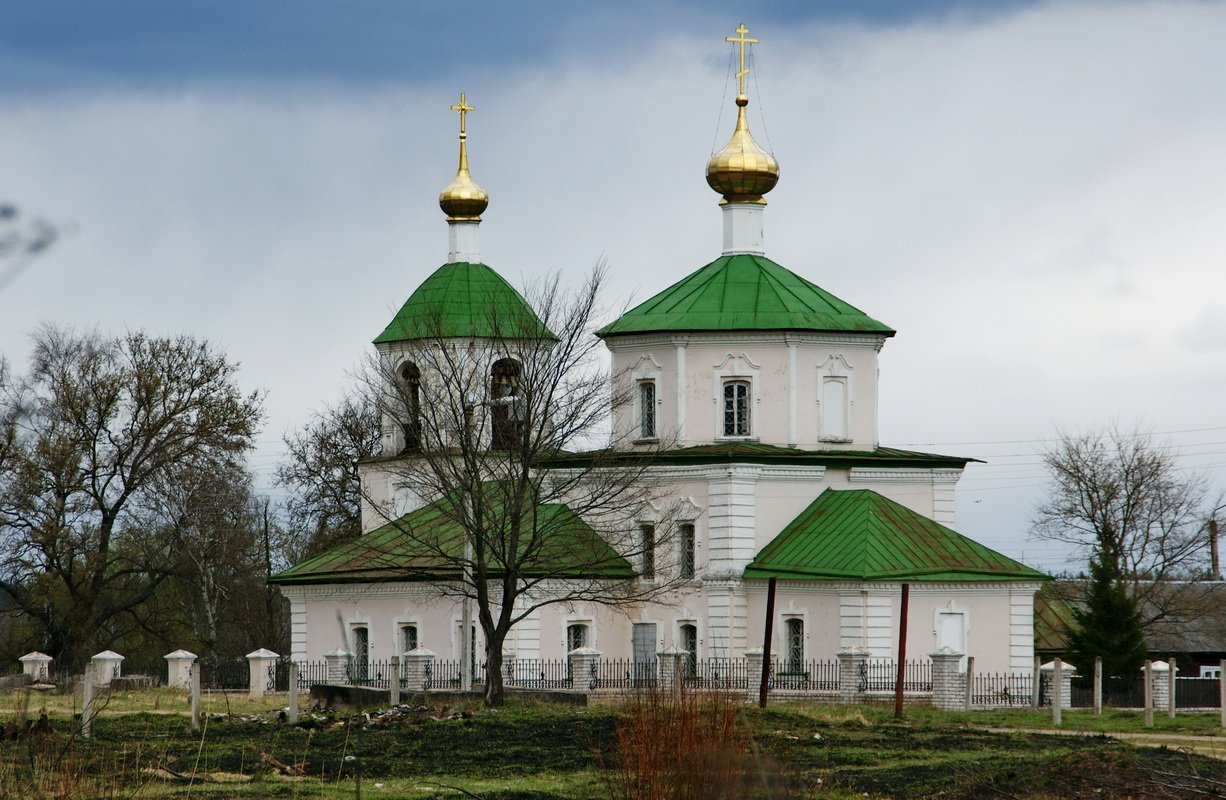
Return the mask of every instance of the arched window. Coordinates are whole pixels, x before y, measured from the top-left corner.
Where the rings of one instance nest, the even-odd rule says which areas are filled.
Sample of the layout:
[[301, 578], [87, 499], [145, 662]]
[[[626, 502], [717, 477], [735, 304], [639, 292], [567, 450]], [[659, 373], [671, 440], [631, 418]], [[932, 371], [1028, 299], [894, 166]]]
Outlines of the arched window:
[[588, 626], [584, 623], [573, 623], [568, 625], [566, 630], [567, 652], [586, 647], [588, 643]]
[[799, 618], [788, 618], [785, 622], [785, 660], [784, 671], [794, 673], [804, 672], [804, 621]]
[[683, 659], [684, 677], [693, 678], [697, 673], [698, 634], [696, 625], [689, 623], [681, 624], [679, 629], [680, 639], [680, 649], [685, 651]]
[[679, 569], [680, 577], [684, 579], [692, 579], [695, 575], [695, 529], [693, 523], [682, 523], [679, 527]]
[[750, 420], [750, 382], [743, 380], [730, 380], [723, 383], [723, 436], [749, 436], [751, 431]]
[[656, 437], [656, 383], [652, 380], [643, 380], [638, 383], [639, 399], [639, 439], [651, 439]]
[[405, 623], [400, 626], [401, 640], [400, 644], [402, 653], [414, 650], [419, 646], [418, 627], [416, 623]]
[[651, 524], [643, 523], [639, 527], [641, 550], [641, 569], [640, 576], [645, 579], [655, 579], [655, 527]]
[[355, 683], [368, 680], [369, 672], [369, 635], [367, 626], [361, 625], [352, 627], [352, 645], [351, 678]]
[[421, 449], [421, 412], [420, 389], [420, 369], [412, 362], [406, 362], [401, 366], [399, 374], [405, 415], [402, 425], [404, 444], [402, 452], [414, 452]]
[[520, 402], [521, 389], [520, 385], [521, 371], [521, 364], [513, 358], [501, 358], [494, 362], [491, 369], [490, 403], [491, 409], [491, 448], [498, 450], [515, 449], [522, 441], [524, 432]]

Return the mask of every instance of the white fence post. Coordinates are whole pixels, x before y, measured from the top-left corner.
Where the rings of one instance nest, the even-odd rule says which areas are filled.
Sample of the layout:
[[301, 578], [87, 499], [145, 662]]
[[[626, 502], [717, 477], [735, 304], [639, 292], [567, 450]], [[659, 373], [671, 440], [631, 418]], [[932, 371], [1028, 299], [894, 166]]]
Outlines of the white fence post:
[[94, 679], [97, 687], [106, 687], [122, 675], [122, 663], [125, 657], [111, 650], [106, 650], [92, 656], [91, 661], [94, 666]]
[[346, 685], [350, 684], [349, 665], [351, 654], [342, 648], [324, 654], [323, 658], [326, 663], [326, 682], [331, 685]]
[[299, 713], [298, 702], [298, 663], [291, 659], [288, 663], [288, 713], [287, 715], [289, 723], [294, 724], [298, 722]]
[[167, 687], [176, 689], [191, 690], [191, 674], [193, 665], [198, 658], [195, 654], [180, 648], [164, 656], [167, 663]]
[[53, 660], [51, 656], [40, 652], [34, 651], [19, 658], [25, 675], [30, 676], [32, 682], [38, 682], [48, 680], [50, 676], [50, 665]]
[[593, 691], [598, 688], [599, 680], [598, 667], [601, 651], [588, 647], [579, 647], [567, 653], [572, 684], [572, 689], [582, 689], [586, 687], [586, 691]]
[[434, 687], [435, 679], [433, 672], [436, 653], [422, 646], [405, 653], [403, 657], [406, 663], [406, 686], [413, 691], [428, 691]]
[[249, 698], [263, 697], [269, 690], [275, 690], [275, 684], [270, 686], [270, 669], [275, 669], [275, 663], [280, 658], [279, 654], [267, 649], [262, 648], [245, 655], [249, 668]]

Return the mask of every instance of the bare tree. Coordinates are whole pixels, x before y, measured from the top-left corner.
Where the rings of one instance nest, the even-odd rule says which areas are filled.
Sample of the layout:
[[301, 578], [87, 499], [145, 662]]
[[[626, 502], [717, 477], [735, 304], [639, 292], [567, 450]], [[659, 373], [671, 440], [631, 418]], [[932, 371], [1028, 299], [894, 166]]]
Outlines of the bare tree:
[[288, 455], [276, 468], [276, 482], [290, 492], [286, 505], [290, 530], [297, 539], [293, 547], [292, 560], [301, 560], [320, 553], [341, 542], [359, 536], [362, 531], [361, 504], [362, 498], [359, 464], [381, 453], [380, 406], [377, 392], [371, 389], [369, 382], [359, 381], [355, 389], [344, 396], [339, 403], [317, 414], [302, 428], [284, 437]]
[[1205, 499], [1205, 481], [1199, 476], [1182, 474], [1175, 452], [1154, 442], [1148, 434], [1139, 431], [1123, 432], [1115, 428], [1084, 436], [1063, 435], [1058, 444], [1043, 455], [1052, 483], [1048, 499], [1038, 508], [1031, 531], [1038, 538], [1075, 545], [1127, 584], [1138, 606], [1143, 628], [1198, 613], [1200, 592], [1191, 580], [1202, 574], [1206, 555], [1205, 523], [1209, 516]]
[[383, 349], [371, 366], [370, 378], [379, 391], [386, 429], [401, 453], [368, 465], [399, 488], [398, 497], [371, 497], [389, 521], [381, 536], [362, 537], [368, 563], [390, 565], [386, 578], [432, 580], [442, 594], [473, 602], [485, 642], [485, 701], [493, 706], [503, 702], [502, 646], [513, 626], [546, 605], [583, 601], [623, 608], [659, 598], [685, 580], [681, 571], [656, 560], [676, 534], [649, 474], [653, 450], [609, 441], [608, 424], [613, 405], [626, 402], [623, 384], [608, 373], [602, 344], [592, 333], [605, 271], [597, 267], [578, 290], [567, 293], [556, 276], [529, 294], [535, 311], [491, 307], [486, 327], [493, 336], [458, 338], [441, 315], [431, 322], [436, 333]]
[[249, 471], [241, 464], [210, 464], [205, 470], [194, 466], [174, 469], [158, 480], [148, 521], [149, 527], [164, 530], [177, 597], [177, 616], [190, 626], [190, 634], [203, 658], [236, 657], [256, 647], [282, 646], [281, 604], [270, 605], [266, 601], [271, 589], [264, 584], [271, 571], [271, 551], [279, 534], [273, 524], [267, 501], [255, 496]]
[[30, 374], [23, 380], [8, 379], [4, 386], [0, 417], [7, 420], [8, 441], [0, 469], [0, 592], [11, 600], [13, 607], [41, 629], [41, 645], [66, 664], [79, 665], [91, 648], [115, 637], [115, 622], [152, 597], [169, 573], [168, 555], [158, 533], [145, 524], [162, 478], [185, 465], [231, 464], [250, 448], [262, 414], [259, 393], [243, 396], [234, 382], [235, 365], [205, 343], [188, 337], [161, 338], [135, 333], [113, 338], [46, 328], [35, 334]]

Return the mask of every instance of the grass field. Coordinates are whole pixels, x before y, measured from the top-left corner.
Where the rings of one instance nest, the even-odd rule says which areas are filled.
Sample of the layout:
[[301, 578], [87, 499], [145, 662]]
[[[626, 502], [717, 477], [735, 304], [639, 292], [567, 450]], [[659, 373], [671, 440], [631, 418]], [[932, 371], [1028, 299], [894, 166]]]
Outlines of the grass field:
[[[697, 704], [686, 716], [625, 701], [581, 708], [517, 702], [489, 711], [477, 705], [416, 707], [390, 719], [376, 715], [306, 715], [298, 727], [276, 721], [283, 698], [210, 697], [203, 731], [192, 732], [184, 693], [159, 690], [111, 696], [88, 741], [74, 734], [71, 697], [1, 697], [4, 742], [0, 742], [0, 798], [324, 798], [355, 797], [359, 770], [363, 798], [495, 798], [513, 800], [570, 798], [689, 797], [669, 789], [690, 776], [714, 776], [727, 797], [765, 796], [764, 782], [774, 797], [864, 798], [1167, 798], [1226, 795], [1226, 763], [1170, 748], [1137, 747], [1101, 736], [1073, 737], [1020, 732], [991, 733], [983, 727], [1027, 729], [1047, 726], [1051, 716], [1035, 712], [952, 714], [912, 708], [900, 723], [882, 708], [827, 707], [810, 703], [776, 704], [764, 711], [722, 700], [712, 705]], [[1139, 713], [1111, 712], [1098, 719], [1078, 712], [1064, 715], [1068, 728], [1141, 732]], [[1163, 717], [1161, 731], [1203, 736], [1219, 733], [1216, 715], [1181, 715], [1173, 725]], [[650, 761], [649, 780], [627, 789], [629, 769]], [[23, 733], [45, 705], [48, 720]]]

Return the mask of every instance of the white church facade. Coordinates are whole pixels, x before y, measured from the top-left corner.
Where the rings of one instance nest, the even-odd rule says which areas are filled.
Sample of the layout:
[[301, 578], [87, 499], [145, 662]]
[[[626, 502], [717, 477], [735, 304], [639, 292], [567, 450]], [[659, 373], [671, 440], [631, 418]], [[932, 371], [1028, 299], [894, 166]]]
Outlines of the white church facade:
[[[736, 128], [727, 146], [708, 161], [707, 182], [719, 195], [724, 224], [721, 255], [598, 330], [627, 401], [612, 408], [613, 439], [629, 452], [651, 452], [650, 479], [666, 489], [667, 524], [646, 511], [627, 511], [624, 527], [651, 536], [654, 524], [671, 525], [666, 549], [626, 559], [628, 581], [652, 581], [665, 574], [677, 584], [667, 596], [618, 610], [583, 601], [544, 606], [514, 626], [502, 651], [519, 659], [561, 659], [577, 647], [594, 647], [607, 658], [653, 660], [656, 652], [674, 647], [700, 658], [739, 658], [764, 643], [768, 581], [776, 579], [772, 649], [786, 664], [832, 657], [850, 647], [884, 660], [898, 655], [902, 584], [909, 585], [907, 652], [914, 658], [944, 647], [972, 656], [984, 672], [1029, 673], [1033, 666], [1033, 596], [1046, 577], [955, 532], [955, 488], [969, 459], [882, 447], [878, 440], [878, 354], [895, 331], [767, 257], [763, 233], [764, 198], [779, 178], [778, 164], [748, 132], [743, 67]], [[452, 661], [462, 655], [461, 603], [429, 580], [370, 579], [369, 565], [344, 545], [272, 578], [291, 604], [293, 659], [313, 661], [338, 648], [361, 649], [360, 658], [380, 661], [422, 646]], [[475, 315], [465, 316], [462, 294], [481, 286], [481, 301], [527, 306], [525, 300], [482, 262], [476, 230], [488, 199], [468, 173], [462, 121], [460, 171], [440, 201], [449, 218], [449, 262], [426, 280], [375, 343], [382, 358], [405, 380], [418, 380], [415, 367], [397, 361], [415, 335], [413, 311], [444, 296], [456, 330], [430, 331], [472, 344], [489, 335]], [[368, 535], [385, 534], [388, 507], [421, 514], [422, 499], [402, 496], [387, 458], [362, 465]], [[420, 431], [388, 421], [384, 429], [384, 453], [401, 453]]]

